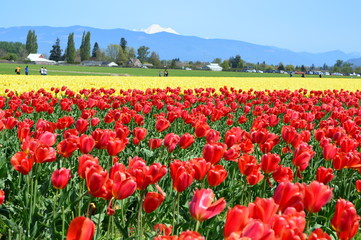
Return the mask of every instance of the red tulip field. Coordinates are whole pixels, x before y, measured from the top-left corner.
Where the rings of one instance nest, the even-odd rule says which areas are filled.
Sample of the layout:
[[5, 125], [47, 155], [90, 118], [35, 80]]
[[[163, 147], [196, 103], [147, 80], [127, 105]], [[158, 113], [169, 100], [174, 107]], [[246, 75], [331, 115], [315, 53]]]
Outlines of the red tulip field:
[[0, 98], [0, 239], [56, 239], [79, 240], [103, 239], [206, 240], [294, 240], [360, 239], [361, 190], [361, 91], [332, 90], [316, 91], [303, 89], [254, 91], [223, 87], [219, 89], [209, 88], [184, 89], [178, 88], [131, 90], [92, 88], [75, 91], [64, 87], [20, 93], [7, 89]]

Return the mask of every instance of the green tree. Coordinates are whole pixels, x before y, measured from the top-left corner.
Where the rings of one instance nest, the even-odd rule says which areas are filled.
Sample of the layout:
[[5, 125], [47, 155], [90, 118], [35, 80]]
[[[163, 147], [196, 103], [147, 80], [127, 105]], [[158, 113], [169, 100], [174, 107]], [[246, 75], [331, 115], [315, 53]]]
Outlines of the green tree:
[[361, 74], [361, 66], [359, 66], [355, 68], [354, 71], [357, 73]]
[[149, 47], [143, 46], [142, 46], [138, 48], [137, 51], [137, 58], [143, 63], [147, 61], [148, 60], [149, 52], [150, 54], [149, 49]]
[[279, 63], [278, 68], [276, 68], [280, 71], [284, 71], [285, 69], [284, 65], [282, 64], [284, 63]]
[[334, 63], [334, 67], [338, 67], [341, 68], [343, 64], [343, 60], [337, 60], [335, 64]]
[[62, 57], [62, 50], [60, 46], [60, 40], [61, 39], [57, 38], [55, 43], [56, 44], [52, 45], [52, 51], [51, 49], [49, 59], [52, 60], [56, 61], [60, 61]]
[[130, 47], [127, 51], [129, 60], [130, 59], [135, 58], [136, 53], [135, 55], [135, 49], [132, 47]]
[[74, 33], [70, 33], [68, 37], [68, 41], [66, 50], [65, 55], [65, 59], [67, 63], [73, 63], [75, 62], [76, 52], [74, 40]]
[[149, 60], [148, 59], [149, 63], [153, 64], [154, 67], [160, 67], [161, 65], [160, 59], [158, 54], [157, 53], [153, 51], [150, 55]]
[[37, 35], [35, 34], [35, 30], [29, 30], [27, 36], [26, 45], [26, 49], [28, 53], [37, 53], [38, 49], [37, 39]]
[[238, 70], [242, 70], [244, 67], [244, 60], [240, 59], [239, 59], [237, 64], [237, 68]]
[[92, 54], [93, 59], [94, 58], [97, 58], [97, 53], [99, 49], [99, 46], [97, 42], [96, 41], [93, 47]]
[[221, 64], [222, 63], [222, 59], [220, 58], [215, 58], [212, 62], [212, 63], [216, 63]]
[[128, 58], [125, 52], [122, 48], [120, 48], [118, 54], [116, 61], [117, 64], [120, 65], [125, 66], [127, 64], [128, 60]]
[[224, 60], [220, 65], [223, 69], [223, 71], [228, 71], [230, 69], [230, 65], [229, 60]]
[[240, 55], [236, 55], [235, 57], [231, 57], [229, 60], [229, 61], [231, 68], [235, 69], [238, 68], [239, 62], [241, 59]]
[[305, 66], [303, 65], [302, 64], [300, 69], [302, 72], [306, 72], [307, 70]]
[[81, 61], [88, 60], [89, 60], [90, 56], [90, 50], [91, 46], [90, 41], [90, 33], [89, 31], [87, 32], [84, 31], [83, 33], [81, 46], [80, 47], [80, 53]]
[[342, 64], [341, 71], [343, 73], [352, 73], [353, 71], [352, 66], [353, 64], [351, 63], [345, 62]]
[[124, 52], [125, 52], [127, 45], [127, 40], [126, 42], [125, 38], [122, 37], [120, 41], [120, 45]]
[[105, 51], [106, 56], [112, 61], [117, 62], [117, 58], [118, 58], [121, 47], [119, 45], [115, 44], [109, 44], [107, 47], [107, 49]]
[[[23, 44], [19, 42], [10, 42], [0, 41], [0, 58], [9, 59], [8, 54], [14, 54], [17, 56], [16, 59], [20, 59], [18, 58], [24, 59], [27, 55], [26, 45]], [[12, 56], [11, 58], [13, 58]]]
[[285, 68], [286, 71], [291, 72], [289, 71], [294, 72], [295, 71], [295, 67], [293, 65], [289, 64], [290, 65], [286, 65]]

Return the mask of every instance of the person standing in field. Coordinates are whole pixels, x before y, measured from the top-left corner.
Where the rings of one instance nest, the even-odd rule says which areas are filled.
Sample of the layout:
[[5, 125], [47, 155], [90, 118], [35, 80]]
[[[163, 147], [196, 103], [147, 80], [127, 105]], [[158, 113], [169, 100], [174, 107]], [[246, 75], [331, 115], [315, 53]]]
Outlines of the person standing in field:
[[16, 67], [15, 71], [17, 75], [20, 75], [21, 69], [19, 66], [17, 67]]
[[44, 69], [45, 68], [41, 67], [39, 72], [40, 72], [41, 75], [44, 75]]
[[28, 72], [29, 70], [27, 65], [25, 68], [25, 75], [28, 75]]

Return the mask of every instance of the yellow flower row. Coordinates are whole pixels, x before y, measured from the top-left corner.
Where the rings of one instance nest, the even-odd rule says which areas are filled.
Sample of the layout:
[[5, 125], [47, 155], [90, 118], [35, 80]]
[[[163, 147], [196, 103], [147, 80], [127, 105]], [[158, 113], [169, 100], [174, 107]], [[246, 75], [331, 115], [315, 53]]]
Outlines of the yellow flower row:
[[173, 88], [180, 87], [183, 89], [204, 87], [203, 88], [211, 87], [217, 89], [224, 86], [247, 90], [251, 88], [255, 90], [263, 90], [268, 89], [272, 90], [279, 89], [285, 89], [294, 90], [302, 88], [310, 90], [342, 89], [351, 91], [355, 91], [361, 88], [361, 79], [339, 78], [301, 78], [297, 77], [287, 78], [230, 78], [208, 77], [144, 77], [122, 76], [32, 76], [28, 76], [0, 75], [0, 95], [3, 95], [5, 89], [15, 90], [19, 93], [43, 88], [48, 91], [52, 87], [57, 87], [66, 86], [72, 90], [77, 91], [84, 88], [96, 88], [132, 89], [144, 90], [148, 88], [162, 88], [169, 87]]

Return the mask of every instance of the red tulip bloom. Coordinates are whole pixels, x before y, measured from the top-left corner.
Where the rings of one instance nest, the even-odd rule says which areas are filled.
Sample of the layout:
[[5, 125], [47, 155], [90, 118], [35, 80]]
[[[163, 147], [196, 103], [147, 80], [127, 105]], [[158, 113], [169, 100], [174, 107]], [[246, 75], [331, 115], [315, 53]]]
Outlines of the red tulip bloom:
[[69, 138], [65, 139], [58, 144], [57, 146], [58, 154], [59, 154], [65, 158], [67, 158], [71, 156], [74, 151], [78, 149], [78, 141], [77, 139], [73, 137], [74, 138]]
[[159, 148], [162, 144], [162, 139], [157, 138], [157, 139], [155, 138], [150, 139], [148, 141], [148, 145], [150, 148], [151, 149], [155, 149]]
[[144, 125], [144, 116], [140, 114], [136, 114], [135, 116], [134, 114], [134, 119], [135, 123], [139, 126]]
[[237, 235], [235, 236], [240, 236], [243, 231], [244, 227], [246, 226], [249, 221], [249, 210], [248, 208], [244, 206], [237, 205], [231, 209], [228, 210], [225, 224], [224, 229], [224, 238], [227, 240], [232, 238], [228, 238], [233, 234]]
[[122, 151], [123, 151], [128, 143], [128, 139], [123, 139], [116, 138], [109, 140], [109, 142], [107, 144], [107, 152], [109, 155], [110, 156], [115, 156]]
[[338, 238], [342, 240], [348, 240], [353, 238], [356, 234], [358, 232], [360, 223], [359, 222], [361, 218], [357, 213], [355, 207], [352, 203], [348, 201], [343, 199], [339, 199], [336, 203], [335, 213], [331, 221], [332, 228], [336, 231]]
[[274, 231], [275, 239], [280, 239], [284, 240], [293, 239], [306, 239], [306, 234], [303, 233], [306, 226], [306, 222], [305, 213], [304, 211], [299, 212], [294, 208], [290, 207], [285, 210], [282, 214], [278, 214], [274, 215], [271, 221], [270, 225], [272, 226], [272, 230]]
[[203, 152], [203, 157], [206, 161], [211, 163], [213, 165], [217, 164], [221, 159], [226, 149], [226, 145], [222, 143], [218, 142], [219, 143], [206, 144], [204, 145]]
[[203, 179], [205, 177], [209, 170], [211, 165], [208, 161], [207, 163], [206, 160], [202, 158], [195, 158], [190, 160], [191, 166], [193, 167], [194, 171], [194, 178], [199, 181]]
[[253, 168], [251, 173], [247, 176], [246, 177], [247, 182], [252, 186], [258, 183], [263, 180], [264, 176], [259, 170], [260, 170], [260, 165], [258, 165], [254, 168]]
[[190, 162], [183, 162], [179, 160], [174, 160], [170, 165], [170, 169], [171, 177], [173, 181], [173, 188], [178, 192], [182, 192], [191, 185], [194, 179], [194, 176], [195, 172]]
[[160, 118], [157, 118], [156, 122], [155, 127], [158, 132], [161, 132], [167, 129], [168, 127], [169, 129], [170, 123], [167, 119], [163, 117], [158, 117]]
[[[30, 136], [30, 130], [31, 126], [28, 123], [24, 122], [19, 122], [18, 125], [18, 129], [17, 134], [18, 138], [21, 142], [26, 138], [29, 136]], [[0, 130], [2, 129], [4, 129], [0, 126]], [[0, 125], [2, 124], [1, 120], [0, 122]]]
[[356, 188], [357, 192], [361, 192], [361, 180], [357, 180], [355, 186], [356, 184]]
[[95, 232], [95, 224], [88, 218], [81, 216], [73, 219], [70, 224], [68, 229], [67, 236], [66, 240], [92, 240]]
[[86, 175], [86, 170], [91, 167], [95, 165], [99, 165], [99, 163], [98, 158], [94, 157], [91, 155], [83, 155], [78, 157], [79, 164], [78, 167], [78, 174], [80, 178], [85, 179]]
[[199, 189], [201, 190], [196, 189], [193, 197], [191, 202], [189, 204], [189, 209], [192, 217], [196, 220], [201, 222], [211, 218], [217, 215], [224, 210], [224, 209], [226, 205], [226, 201], [222, 198], [221, 198], [215, 202], [213, 202], [215, 196], [214, 195], [213, 191], [210, 189]]
[[193, 144], [195, 140], [194, 136], [188, 133], [184, 133], [186, 134], [183, 134], [180, 138], [178, 143], [179, 147], [183, 149], [187, 149], [189, 147]]
[[275, 202], [273, 198], [268, 199], [256, 197], [256, 200], [248, 205], [249, 213], [249, 217], [254, 219], [258, 219], [262, 221], [264, 223], [269, 224], [274, 214], [277, 212], [278, 206]]
[[70, 116], [66, 116], [59, 118], [56, 123], [57, 128], [60, 130], [67, 128], [69, 128], [74, 122], [74, 118]]
[[91, 119], [90, 122], [91, 126], [95, 127], [96, 126], [99, 124], [100, 120], [99, 118], [95, 117]]
[[54, 148], [45, 145], [41, 145], [37, 147], [32, 156], [32, 157], [36, 163], [53, 162], [56, 160], [56, 152]]
[[253, 143], [261, 144], [265, 143], [268, 138], [269, 133], [267, 129], [263, 128], [264, 129], [253, 131], [251, 133], [251, 139]]
[[133, 129], [134, 138], [139, 139], [137, 140], [141, 141], [146, 137], [147, 133], [147, 129], [145, 128], [139, 127], [137, 127]]
[[315, 229], [310, 235], [309, 234], [308, 240], [332, 240], [332, 238], [320, 228]]
[[178, 238], [174, 238], [174, 240], [205, 240], [205, 237], [201, 236], [201, 234], [197, 232], [188, 230], [186, 231], [181, 233], [179, 237]]
[[268, 153], [264, 155], [263, 155], [261, 159], [261, 168], [266, 174], [270, 174], [271, 173], [276, 169], [278, 165], [281, 160], [279, 155], [278, 154], [274, 154]]
[[304, 171], [307, 167], [311, 158], [315, 155], [315, 153], [312, 149], [312, 146], [311, 146], [306, 143], [300, 143], [296, 149], [295, 148], [294, 155], [292, 161], [294, 165], [298, 168], [298, 171]]
[[51, 180], [53, 187], [57, 189], [62, 189], [66, 187], [71, 177], [70, 172], [70, 170], [65, 168], [61, 168], [56, 170], [52, 173]]
[[210, 126], [206, 123], [200, 122], [195, 125], [195, 136], [199, 138], [202, 137], [206, 136], [207, 132], [210, 128]]
[[273, 198], [278, 205], [278, 211], [283, 212], [288, 208], [290, 207], [294, 208], [298, 211], [303, 211], [304, 207], [303, 200], [303, 187], [302, 185], [289, 182], [281, 182], [276, 189], [274, 193]]
[[91, 152], [95, 145], [95, 141], [92, 136], [89, 136], [84, 134], [80, 136], [79, 141], [79, 151], [83, 154], [87, 154]]
[[243, 154], [238, 160], [238, 165], [239, 169], [242, 174], [247, 176], [251, 174], [252, 173], [254, 168], [257, 168], [258, 170], [258, 166], [256, 158], [254, 156], [246, 154]]
[[33, 164], [33, 159], [28, 157], [26, 153], [22, 152], [18, 152], [12, 157], [11, 157], [10, 161], [16, 171], [18, 171], [23, 174], [26, 175], [31, 171]]
[[220, 132], [213, 129], [209, 129], [206, 134], [206, 142], [209, 143], [214, 143], [220, 140], [221, 136], [220, 137]]
[[304, 184], [304, 204], [305, 208], [308, 212], [315, 213], [320, 211], [322, 207], [326, 204], [332, 199], [333, 195], [332, 191], [333, 189], [328, 187], [328, 186], [316, 181], [314, 181], [307, 185]]
[[106, 183], [108, 179], [108, 172], [103, 170], [103, 168], [99, 165], [95, 165], [87, 169], [86, 174], [86, 186], [87, 184], [89, 194], [90, 194], [95, 197], [100, 197], [104, 198], [106, 196], [107, 192]]
[[293, 179], [293, 174], [294, 176], [292, 169], [289, 167], [284, 167], [281, 165], [279, 166], [278, 166], [272, 174], [272, 176], [275, 181], [279, 183], [281, 182], [285, 182], [292, 181]]
[[217, 186], [223, 182], [226, 178], [228, 176], [228, 172], [226, 171], [222, 165], [214, 165], [216, 166], [212, 166], [209, 170], [207, 178], [208, 182], [209, 185], [213, 187], [213, 186]]
[[258, 220], [252, 220], [248, 222], [244, 229], [240, 239], [264, 239], [268, 239], [270, 240], [275, 239], [274, 232], [270, 227], [269, 225], [262, 222]]
[[145, 198], [143, 202], [143, 208], [146, 213], [150, 213], [154, 211], [161, 205], [164, 200], [164, 196], [162, 194], [154, 192], [148, 192], [145, 197]]
[[238, 161], [237, 159], [240, 155], [240, 150], [241, 150], [239, 146], [237, 145], [233, 145], [233, 146], [226, 151], [225, 151], [223, 156], [225, 160], [237, 162]]
[[0, 205], [2, 205], [5, 199], [5, 192], [2, 190], [0, 190]]
[[87, 120], [82, 118], [80, 118], [75, 122], [75, 126], [77, 130], [79, 133], [83, 133], [87, 131], [89, 124]]
[[116, 124], [114, 128], [116, 133], [116, 137], [121, 138], [119, 139], [124, 139], [128, 137], [130, 133], [130, 131], [128, 127], [118, 122], [116, 122]]
[[351, 152], [357, 149], [358, 145], [359, 145], [357, 141], [355, 139], [347, 137], [343, 137], [340, 141], [340, 150], [343, 152], [348, 153], [346, 152]]
[[137, 189], [142, 190], [147, 189], [148, 185], [157, 183], [167, 172], [167, 168], [166, 166], [159, 163], [154, 163], [149, 166], [147, 166], [145, 162], [142, 158], [138, 157], [135, 157], [129, 161], [128, 172], [133, 176], [137, 184]]
[[167, 149], [168, 152], [173, 152], [175, 149], [180, 140], [180, 137], [176, 134], [172, 133], [168, 133], [164, 138], [164, 145]]
[[333, 160], [335, 157], [338, 151], [338, 149], [334, 144], [328, 143], [323, 146], [323, 158], [326, 160]]
[[[126, 173], [124, 168], [124, 170], [122, 171], [111, 171], [111, 177], [113, 181], [112, 190], [112, 194], [115, 199], [121, 200], [126, 198], [130, 196], [135, 192], [137, 188], [137, 184], [136, 182], [130, 174]], [[113, 167], [112, 170], [114, 170]]]
[[321, 166], [321, 167], [318, 168], [316, 172], [316, 180], [321, 183], [326, 184], [332, 180], [335, 177], [333, 173], [333, 169], [331, 168], [325, 168]]
[[5, 129], [13, 129], [16, 125], [18, 122], [19, 121], [15, 118], [13, 117], [9, 117], [7, 118], [3, 118], [1, 121], [3, 122]]

